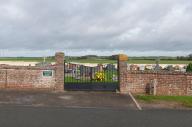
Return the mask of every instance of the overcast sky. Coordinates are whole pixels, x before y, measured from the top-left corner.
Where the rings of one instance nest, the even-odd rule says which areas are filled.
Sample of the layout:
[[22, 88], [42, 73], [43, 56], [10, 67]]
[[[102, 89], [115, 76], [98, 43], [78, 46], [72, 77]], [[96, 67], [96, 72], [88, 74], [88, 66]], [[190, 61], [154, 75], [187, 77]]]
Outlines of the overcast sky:
[[53, 55], [55, 51], [64, 51], [68, 55], [83, 55], [87, 54], [108, 55], [119, 53], [125, 53], [132, 56], [138, 56], [149, 55], [153, 56], [160, 55], [186, 55], [192, 52], [192, 0], [0, 0], [0, 56], [30, 56]]

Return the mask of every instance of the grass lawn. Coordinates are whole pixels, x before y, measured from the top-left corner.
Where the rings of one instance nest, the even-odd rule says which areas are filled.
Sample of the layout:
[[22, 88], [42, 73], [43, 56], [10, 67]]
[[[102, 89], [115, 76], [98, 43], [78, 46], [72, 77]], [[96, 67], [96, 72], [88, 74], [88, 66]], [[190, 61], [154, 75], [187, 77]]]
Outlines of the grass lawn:
[[72, 73], [68, 74], [70, 75], [65, 75], [65, 82], [118, 82], [113, 80], [113, 76], [116, 76], [117, 78], [117, 71], [105, 71], [104, 73], [105, 77], [104, 75], [104, 81], [100, 81], [94, 80], [91, 81], [90, 77], [89, 76], [87, 77], [83, 76], [79, 76], [79, 79], [74, 79], [76, 78], [72, 77]]
[[182, 104], [183, 106], [192, 108], [192, 96], [157, 96], [143, 95], [138, 95], [135, 97], [139, 100], [146, 101], [144, 102], [151, 103], [157, 101], [164, 101], [177, 102]]

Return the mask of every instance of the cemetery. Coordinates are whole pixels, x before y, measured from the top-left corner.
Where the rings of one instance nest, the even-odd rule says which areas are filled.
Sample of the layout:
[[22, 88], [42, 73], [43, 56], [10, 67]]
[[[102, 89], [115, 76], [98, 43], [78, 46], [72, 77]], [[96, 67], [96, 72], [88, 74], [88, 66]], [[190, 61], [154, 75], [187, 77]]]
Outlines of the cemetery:
[[[66, 74], [65, 72], [66, 77], [64, 78], [69, 78], [70, 80], [71, 78], [71, 82], [77, 80], [85, 80], [89, 81], [87, 80], [93, 81], [95, 80], [96, 82], [96, 74], [99, 73], [104, 73], [104, 74], [107, 79], [107, 81], [111, 81], [117, 79], [117, 73], [117, 68], [112, 64], [108, 64], [104, 66], [105, 65], [99, 64], [98, 65], [93, 67], [83, 65], [67, 63], [65, 65], [65, 70]], [[73, 64], [74, 68], [72, 69], [70, 68]], [[113, 71], [114, 72], [116, 72], [116, 73], [113, 73], [113, 75], [111, 75]], [[108, 73], [108, 72], [112, 72], [111, 73]], [[73, 81], [72, 78], [74, 79]]]
[[55, 58], [55, 62], [52, 63], [48, 62], [44, 62], [33, 65], [35, 66], [30, 65], [26, 66], [7, 65], [3, 64], [0, 65], [0, 89], [32, 89], [41, 90], [46, 89], [60, 91], [70, 90], [81, 91], [105, 91], [125, 93], [130, 92], [137, 94], [166, 95], [192, 95], [192, 73], [190, 73], [190, 63], [187, 67], [185, 64], [181, 65], [161, 65], [157, 60], [156, 64], [129, 64], [127, 55], [122, 54], [118, 55], [118, 60], [114, 63], [110, 63], [88, 64], [69, 62], [65, 61], [64, 53], [56, 53]]

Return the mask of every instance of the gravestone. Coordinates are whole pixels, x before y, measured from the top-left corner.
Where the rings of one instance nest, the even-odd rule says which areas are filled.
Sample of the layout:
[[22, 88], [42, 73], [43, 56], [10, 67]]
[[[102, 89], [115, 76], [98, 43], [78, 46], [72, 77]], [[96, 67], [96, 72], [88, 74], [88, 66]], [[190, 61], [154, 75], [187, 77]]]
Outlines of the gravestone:
[[105, 69], [109, 71], [116, 71], [115, 65], [111, 64], [107, 64], [106, 68]]
[[157, 71], [161, 70], [159, 63], [160, 63], [160, 59], [159, 56], [156, 60], [156, 64], [154, 70]]

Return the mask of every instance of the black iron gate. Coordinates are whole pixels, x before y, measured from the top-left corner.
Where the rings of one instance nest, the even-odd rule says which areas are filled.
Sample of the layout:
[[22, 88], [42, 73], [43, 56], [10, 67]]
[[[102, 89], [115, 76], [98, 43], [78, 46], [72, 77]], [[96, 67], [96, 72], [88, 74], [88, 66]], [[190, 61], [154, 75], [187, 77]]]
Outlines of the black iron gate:
[[113, 91], [115, 92], [118, 88], [119, 83], [118, 80], [118, 71], [117, 64], [107, 64], [89, 65], [77, 64], [73, 63], [69, 63], [65, 62], [65, 72], [64, 83], [65, 90], [84, 91]]

